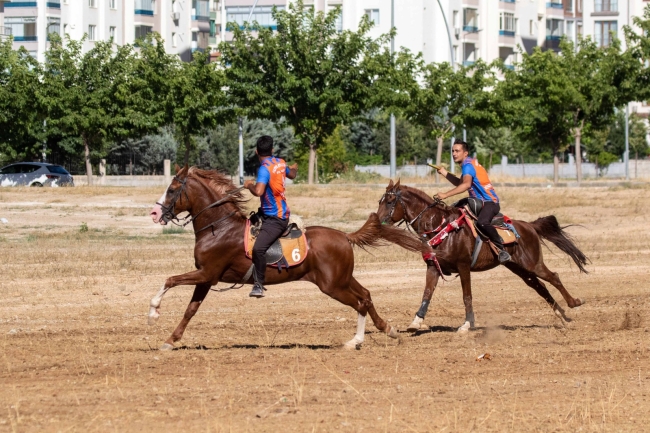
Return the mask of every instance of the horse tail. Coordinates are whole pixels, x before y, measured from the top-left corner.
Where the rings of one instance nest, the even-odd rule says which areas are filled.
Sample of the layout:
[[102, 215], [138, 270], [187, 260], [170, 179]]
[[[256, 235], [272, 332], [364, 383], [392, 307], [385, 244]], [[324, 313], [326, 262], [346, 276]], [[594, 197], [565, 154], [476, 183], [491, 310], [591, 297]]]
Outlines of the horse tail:
[[572, 237], [563, 230], [571, 226], [560, 227], [555, 216], [552, 215], [540, 218], [531, 223], [537, 233], [542, 239], [542, 244], [544, 239], [548, 240], [566, 254], [570, 256], [581, 272], [588, 273], [584, 266], [588, 264], [589, 260], [586, 256], [575, 244]]
[[430, 252], [430, 247], [424, 244], [417, 238], [402, 230], [389, 225], [383, 225], [380, 220], [377, 214], [373, 212], [361, 228], [353, 233], [346, 234], [349, 242], [365, 250], [368, 247], [375, 247], [384, 246], [388, 243], [392, 243], [413, 252]]

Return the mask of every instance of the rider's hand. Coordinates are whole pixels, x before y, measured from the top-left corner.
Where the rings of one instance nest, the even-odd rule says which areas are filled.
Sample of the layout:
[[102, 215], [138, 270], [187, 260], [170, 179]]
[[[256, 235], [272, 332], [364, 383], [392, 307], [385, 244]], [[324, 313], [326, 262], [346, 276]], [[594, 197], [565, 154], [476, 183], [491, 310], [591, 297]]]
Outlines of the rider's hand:
[[243, 183], [244, 188], [249, 189], [251, 187], [255, 185], [255, 181], [248, 179], [250, 180], [245, 180], [244, 185]]
[[289, 166], [290, 171], [291, 170], [296, 170], [296, 172], [298, 168], [298, 164], [296, 163], [292, 164], [294, 165]]
[[440, 167], [437, 171], [438, 171], [438, 173], [444, 177], [446, 177], [448, 173], [446, 169], [444, 167]]
[[443, 199], [447, 198], [445, 194], [441, 192], [442, 193], [438, 193], [433, 196], [435, 200], [435, 198], [436, 198], [440, 200], [445, 200]]

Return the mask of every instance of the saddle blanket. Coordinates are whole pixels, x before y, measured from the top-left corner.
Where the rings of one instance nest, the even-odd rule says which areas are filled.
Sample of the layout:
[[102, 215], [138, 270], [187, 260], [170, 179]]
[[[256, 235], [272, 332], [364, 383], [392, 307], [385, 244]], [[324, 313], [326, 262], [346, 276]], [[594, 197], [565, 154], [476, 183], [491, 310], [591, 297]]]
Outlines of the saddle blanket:
[[[504, 245], [515, 243], [517, 241], [518, 237], [512, 230], [503, 226], [493, 224], [493, 225], [503, 240]], [[469, 226], [475, 238], [478, 236], [476, 224], [476, 220], [472, 218], [471, 221], [472, 222]], [[508, 218], [506, 217], [502, 217], [503, 219]], [[512, 225], [511, 222], [507, 224]]]
[[[298, 265], [303, 262], [307, 255], [309, 248], [304, 230], [296, 228], [291, 230], [287, 236], [282, 237], [274, 242], [267, 252], [267, 266], [280, 267], [292, 267]], [[245, 249], [246, 258], [252, 259], [252, 253], [256, 238], [256, 235], [252, 233], [250, 220], [247, 221], [244, 237]]]

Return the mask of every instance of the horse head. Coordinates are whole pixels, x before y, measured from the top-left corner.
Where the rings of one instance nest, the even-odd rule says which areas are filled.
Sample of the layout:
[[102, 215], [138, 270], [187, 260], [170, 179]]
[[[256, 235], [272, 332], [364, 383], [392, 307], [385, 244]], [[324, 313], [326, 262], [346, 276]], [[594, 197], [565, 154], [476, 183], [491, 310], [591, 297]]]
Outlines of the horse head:
[[391, 180], [390, 180], [385, 192], [382, 196], [379, 202], [379, 206], [377, 212], [379, 218], [382, 224], [388, 224], [392, 225], [401, 221], [405, 218], [406, 209], [402, 197], [402, 189], [400, 185], [400, 179], [395, 183]]
[[189, 171], [187, 164], [183, 167], [175, 166], [176, 170], [176, 174], [171, 183], [165, 192], [156, 203], [150, 213], [154, 223], [158, 223], [165, 226], [169, 221], [175, 219], [177, 214], [189, 210], [190, 203], [186, 188]]

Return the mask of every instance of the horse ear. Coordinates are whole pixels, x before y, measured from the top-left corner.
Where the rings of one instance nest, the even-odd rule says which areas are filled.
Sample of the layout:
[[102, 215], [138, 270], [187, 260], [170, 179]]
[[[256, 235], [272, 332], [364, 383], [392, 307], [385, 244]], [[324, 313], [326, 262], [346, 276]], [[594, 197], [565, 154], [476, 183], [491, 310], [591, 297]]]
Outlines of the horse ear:
[[180, 172], [181, 168], [178, 164], [175, 164], [175, 171], [177, 175]]
[[386, 186], [386, 191], [388, 191], [392, 189], [394, 185], [393, 181], [391, 178], [387, 187]]
[[397, 182], [395, 183], [394, 188], [398, 188], [400, 185], [400, 180], [402, 179], [398, 178]]

